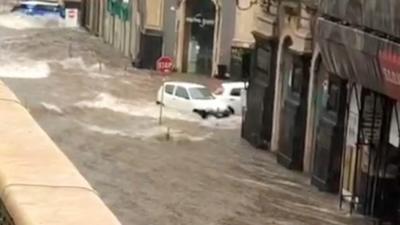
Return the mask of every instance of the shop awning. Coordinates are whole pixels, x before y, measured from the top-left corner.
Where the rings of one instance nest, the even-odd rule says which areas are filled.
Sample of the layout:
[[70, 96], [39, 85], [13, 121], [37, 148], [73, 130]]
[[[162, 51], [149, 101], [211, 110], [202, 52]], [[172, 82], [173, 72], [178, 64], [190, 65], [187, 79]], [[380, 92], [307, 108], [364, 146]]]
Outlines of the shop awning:
[[320, 18], [318, 20], [316, 38], [321, 48], [321, 54], [324, 62], [329, 72], [336, 74], [342, 77], [356, 82], [368, 88], [384, 94], [400, 101], [400, 44], [364, 31]]
[[318, 8], [321, 14], [336, 18], [342, 21], [345, 21], [351, 24], [356, 25], [378, 31], [396, 37], [400, 37], [400, 1], [396, 0], [325, 0], [320, 0]]

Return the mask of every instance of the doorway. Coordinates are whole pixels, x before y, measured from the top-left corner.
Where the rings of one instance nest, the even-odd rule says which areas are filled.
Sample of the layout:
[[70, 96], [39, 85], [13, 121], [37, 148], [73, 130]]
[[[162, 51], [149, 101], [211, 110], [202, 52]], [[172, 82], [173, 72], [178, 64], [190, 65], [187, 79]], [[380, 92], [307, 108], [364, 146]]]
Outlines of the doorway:
[[311, 60], [311, 56], [305, 55], [300, 55], [290, 50], [291, 41], [289, 40], [284, 42], [282, 53], [281, 68], [282, 83], [281, 96], [282, 101], [280, 110], [279, 133], [277, 159], [278, 163], [289, 169], [298, 170], [302, 170], [304, 155], [307, 113], [308, 92]]
[[314, 145], [314, 150], [313, 165], [311, 183], [323, 191], [335, 193], [339, 192], [341, 169], [341, 163], [343, 144], [346, 109], [347, 91], [346, 81], [333, 74], [328, 74], [324, 68], [320, 68], [317, 76], [328, 77], [322, 84], [317, 93], [318, 111], [316, 120], [316, 137]]
[[182, 68], [184, 72], [198, 74], [206, 74], [208, 75], [212, 73], [214, 46], [214, 38], [216, 15], [216, 8], [215, 3], [211, 0], [186, 0], [184, 34], [183, 63]]
[[277, 43], [273, 41], [267, 41], [263, 39], [256, 38], [256, 46], [252, 58], [251, 67], [251, 71], [249, 79], [249, 84], [247, 92], [247, 104], [243, 119], [242, 130], [242, 137], [255, 147], [263, 149], [270, 149], [270, 145], [272, 136], [273, 110], [275, 91], [275, 78], [277, 47]]

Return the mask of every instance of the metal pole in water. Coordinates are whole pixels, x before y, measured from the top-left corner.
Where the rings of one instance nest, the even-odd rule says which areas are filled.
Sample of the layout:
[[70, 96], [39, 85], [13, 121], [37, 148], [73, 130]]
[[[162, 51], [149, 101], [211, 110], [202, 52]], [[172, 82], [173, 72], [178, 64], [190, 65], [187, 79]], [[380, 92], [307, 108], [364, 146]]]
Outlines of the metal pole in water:
[[170, 127], [167, 127], [166, 139], [168, 142], [171, 138], [170, 131]]
[[72, 37], [69, 37], [68, 50], [68, 57], [71, 58], [72, 58]]
[[71, 58], [72, 56], [71, 47], [72, 43], [69, 43], [68, 46], [68, 57]]
[[159, 125], [162, 125], [163, 108], [164, 106], [164, 99], [165, 83], [165, 77], [164, 79], [163, 77], [162, 82], [161, 96], [160, 103], [159, 119]]

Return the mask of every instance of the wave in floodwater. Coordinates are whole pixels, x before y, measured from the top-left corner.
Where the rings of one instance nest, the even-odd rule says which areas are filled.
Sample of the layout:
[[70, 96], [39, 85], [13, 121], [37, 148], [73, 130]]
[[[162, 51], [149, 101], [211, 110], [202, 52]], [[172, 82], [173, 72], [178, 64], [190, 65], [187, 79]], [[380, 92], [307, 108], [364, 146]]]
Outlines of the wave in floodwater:
[[40, 16], [32, 15], [28, 15], [18, 12], [13, 12], [15, 13], [0, 14], [0, 26], [5, 27], [11, 29], [19, 30], [32, 29], [46, 28], [47, 29], [52, 28], [56, 28], [65, 27], [65, 23], [63, 18], [53, 15], [46, 15]]
[[[144, 117], [150, 117], [154, 119], [158, 119], [159, 113], [160, 108], [154, 102], [134, 101], [130, 101], [125, 99], [121, 99], [111, 95], [107, 93], [99, 93], [95, 99], [91, 100], [87, 100], [76, 103], [75, 106], [82, 108], [105, 109], [133, 116]], [[197, 114], [191, 113], [185, 113], [172, 109], [168, 108], [164, 108], [163, 117], [169, 119], [174, 120], [178, 120], [197, 123], [202, 127], [231, 130], [240, 128], [241, 122], [241, 117], [237, 116], [232, 116], [227, 118], [219, 119], [211, 117], [207, 119], [201, 119]]]
[[197, 142], [204, 141], [212, 137], [212, 133], [208, 133], [204, 135], [192, 135], [178, 129], [172, 129], [165, 126], [159, 126], [154, 124], [154, 126], [150, 126], [144, 129], [125, 130], [113, 129], [99, 126], [91, 124], [80, 123], [79, 124], [84, 127], [90, 131], [98, 133], [105, 135], [126, 137], [144, 140], [150, 140], [154, 139], [157, 140], [161, 140], [184, 141]]
[[47, 62], [40, 61], [26, 60], [21, 60], [23, 61], [15, 62], [0, 62], [0, 77], [3, 78], [8, 78], [29, 79], [39, 79], [48, 77], [50, 73], [50, 68]]

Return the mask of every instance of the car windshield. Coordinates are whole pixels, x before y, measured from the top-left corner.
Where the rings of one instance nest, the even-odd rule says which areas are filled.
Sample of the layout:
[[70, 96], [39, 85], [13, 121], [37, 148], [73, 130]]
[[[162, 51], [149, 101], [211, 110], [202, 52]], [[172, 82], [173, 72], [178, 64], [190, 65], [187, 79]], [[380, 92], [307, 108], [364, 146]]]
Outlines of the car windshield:
[[193, 98], [191, 99], [200, 100], [214, 99], [214, 97], [208, 89], [203, 87], [199, 87], [197, 88], [189, 88], [190, 96]]

